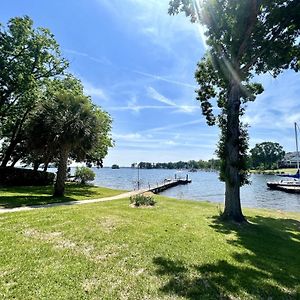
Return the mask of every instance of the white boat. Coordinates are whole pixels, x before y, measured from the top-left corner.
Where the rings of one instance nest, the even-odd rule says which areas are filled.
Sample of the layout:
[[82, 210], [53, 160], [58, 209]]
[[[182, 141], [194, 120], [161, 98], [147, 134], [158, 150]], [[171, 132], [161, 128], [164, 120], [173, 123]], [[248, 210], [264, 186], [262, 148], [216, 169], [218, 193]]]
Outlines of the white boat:
[[277, 189], [278, 186], [281, 187], [289, 186], [298, 187], [300, 188], [300, 183], [299, 179], [294, 178], [292, 179], [288, 180], [284, 180], [268, 182], [267, 181], [267, 185], [268, 187], [273, 189]]
[[294, 123], [295, 129], [296, 148], [297, 158], [297, 171], [295, 175], [279, 175], [283, 177], [287, 177], [290, 179], [277, 181], [267, 182], [267, 186], [271, 189], [273, 189], [294, 193], [300, 193], [300, 182], [299, 161], [298, 140], [298, 131], [299, 127], [296, 122]]

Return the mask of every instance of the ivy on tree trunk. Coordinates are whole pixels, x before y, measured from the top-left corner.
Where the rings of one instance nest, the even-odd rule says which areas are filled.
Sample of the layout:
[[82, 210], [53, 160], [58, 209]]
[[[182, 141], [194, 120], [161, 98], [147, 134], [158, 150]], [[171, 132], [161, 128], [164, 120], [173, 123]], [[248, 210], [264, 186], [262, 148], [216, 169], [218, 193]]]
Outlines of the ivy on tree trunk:
[[240, 145], [239, 141], [240, 133], [240, 123], [239, 119], [240, 111], [240, 91], [239, 84], [233, 80], [230, 85], [230, 90], [228, 98], [227, 118], [226, 137], [225, 150], [226, 156], [221, 159], [225, 160], [225, 183], [226, 187], [225, 198], [225, 209], [223, 215], [223, 219], [231, 219], [238, 222], [244, 221], [245, 219], [242, 213], [240, 201], [240, 187], [241, 183], [239, 163], [240, 159]]

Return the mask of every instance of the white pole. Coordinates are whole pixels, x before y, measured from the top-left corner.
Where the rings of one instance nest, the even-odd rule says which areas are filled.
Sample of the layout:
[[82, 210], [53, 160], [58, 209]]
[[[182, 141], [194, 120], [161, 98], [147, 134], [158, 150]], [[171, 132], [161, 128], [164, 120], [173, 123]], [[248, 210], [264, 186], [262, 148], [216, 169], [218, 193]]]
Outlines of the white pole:
[[297, 162], [297, 170], [299, 170], [299, 157], [298, 142], [297, 128], [297, 124], [295, 121], [295, 130], [296, 144], [296, 148]]
[[140, 188], [140, 180], [139, 167], [139, 162], [138, 164], [138, 191]]

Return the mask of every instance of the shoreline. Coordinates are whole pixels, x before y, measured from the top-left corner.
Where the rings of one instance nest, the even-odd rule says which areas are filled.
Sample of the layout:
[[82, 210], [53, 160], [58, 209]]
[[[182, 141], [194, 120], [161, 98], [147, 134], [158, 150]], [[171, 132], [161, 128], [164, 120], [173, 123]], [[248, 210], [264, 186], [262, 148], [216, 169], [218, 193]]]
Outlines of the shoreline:
[[[84, 186], [76, 184], [70, 184], [66, 194], [71, 193], [71, 190], [75, 188], [77, 194], [81, 191], [83, 195], [86, 190], [91, 190], [95, 194], [90, 194], [89, 197], [82, 199], [78, 199], [63, 201], [50, 202], [46, 203], [42, 201], [45, 194], [40, 195], [42, 204], [30, 204], [30, 202], [14, 206], [5, 206], [0, 208], [0, 214], [12, 212], [27, 211], [37, 209], [78, 205], [89, 204], [123, 199], [127, 199], [133, 195], [144, 193], [145, 189], [128, 191], [117, 189], [111, 189], [111, 188], [89, 185]], [[223, 210], [224, 202], [217, 201], [213, 201], [206, 199], [193, 199], [179, 198], [172, 196], [167, 196], [163, 194], [155, 194], [155, 197], [179, 201], [180, 202], [186, 202], [198, 204], [208, 204], [212, 206], [218, 207]], [[300, 214], [300, 211], [295, 210], [281, 209], [265, 207], [256, 207], [243, 205], [243, 200], [241, 198], [242, 208], [248, 210], [255, 210], [283, 214]], [[38, 198], [40, 197], [33, 193], [41, 187], [25, 187], [27, 191], [27, 194], [18, 193], [18, 189], [24, 189], [24, 187], [6, 187], [5, 189], [10, 195], [11, 198], [14, 193], [16, 197], [27, 199], [29, 191]], [[102, 193], [105, 192], [108, 196], [99, 197], [98, 190]], [[2, 188], [0, 186], [0, 193]]]

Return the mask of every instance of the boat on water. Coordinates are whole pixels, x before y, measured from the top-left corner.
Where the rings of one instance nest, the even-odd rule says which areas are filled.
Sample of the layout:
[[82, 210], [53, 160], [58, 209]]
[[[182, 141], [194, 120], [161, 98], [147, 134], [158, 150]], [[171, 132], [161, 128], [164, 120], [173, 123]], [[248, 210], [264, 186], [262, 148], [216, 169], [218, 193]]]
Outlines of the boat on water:
[[297, 170], [296, 174], [282, 174], [277, 176], [279, 176], [288, 178], [290, 179], [277, 181], [267, 182], [267, 186], [271, 189], [279, 190], [291, 193], [300, 193], [300, 176], [299, 161], [298, 140], [298, 131], [299, 127], [296, 122], [294, 123], [295, 129], [296, 148], [297, 156]]
[[276, 189], [279, 187], [299, 187], [300, 189], [300, 181], [298, 179], [294, 178], [292, 179], [294, 180], [281, 180], [277, 181], [267, 182], [267, 185], [269, 188]]
[[294, 178], [293, 180], [283, 180], [271, 182], [267, 182], [267, 185], [270, 189], [282, 191], [290, 193], [300, 193], [300, 182], [299, 180]]

